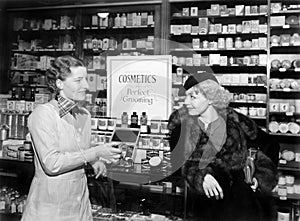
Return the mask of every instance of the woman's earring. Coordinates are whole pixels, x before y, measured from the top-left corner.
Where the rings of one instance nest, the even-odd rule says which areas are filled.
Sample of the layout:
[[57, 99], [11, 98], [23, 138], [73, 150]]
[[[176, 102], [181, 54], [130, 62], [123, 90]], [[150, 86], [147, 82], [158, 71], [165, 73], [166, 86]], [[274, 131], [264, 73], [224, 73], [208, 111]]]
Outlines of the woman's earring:
[[56, 80], [56, 85], [58, 89], [62, 90], [63, 88], [63, 82], [59, 79]]

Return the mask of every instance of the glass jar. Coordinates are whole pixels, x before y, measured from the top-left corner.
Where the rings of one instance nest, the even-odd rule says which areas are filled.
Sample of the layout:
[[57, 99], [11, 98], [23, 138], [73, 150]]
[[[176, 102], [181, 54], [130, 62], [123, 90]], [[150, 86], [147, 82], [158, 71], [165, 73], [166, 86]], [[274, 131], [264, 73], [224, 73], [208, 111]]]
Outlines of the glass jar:
[[233, 48], [233, 38], [228, 37], [227, 39], [226, 37], [226, 48], [228, 49]]
[[256, 65], [260, 64], [259, 63], [259, 56], [257, 55], [251, 55], [251, 64]]
[[225, 39], [223, 38], [218, 38], [218, 48], [220, 49], [224, 49], [225, 47]]

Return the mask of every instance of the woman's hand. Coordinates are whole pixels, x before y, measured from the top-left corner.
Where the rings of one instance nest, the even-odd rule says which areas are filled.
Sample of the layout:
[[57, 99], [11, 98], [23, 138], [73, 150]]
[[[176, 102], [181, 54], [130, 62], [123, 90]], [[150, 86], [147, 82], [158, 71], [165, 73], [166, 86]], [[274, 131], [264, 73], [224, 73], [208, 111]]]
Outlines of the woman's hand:
[[95, 148], [97, 157], [102, 158], [108, 162], [109, 163], [117, 163], [118, 161], [121, 157], [121, 150], [120, 150], [117, 148], [115, 148], [108, 144], [100, 144], [94, 147]]
[[216, 196], [214, 197], [217, 199], [223, 199], [223, 191], [216, 179], [212, 176], [213, 175], [208, 174], [204, 177], [203, 186], [203, 188], [205, 193], [208, 198]]
[[99, 161], [94, 162], [92, 165], [92, 166], [94, 170], [95, 176], [96, 174], [95, 178], [97, 179], [100, 175], [105, 176], [106, 176], [107, 170], [105, 165], [104, 162], [97, 160]]

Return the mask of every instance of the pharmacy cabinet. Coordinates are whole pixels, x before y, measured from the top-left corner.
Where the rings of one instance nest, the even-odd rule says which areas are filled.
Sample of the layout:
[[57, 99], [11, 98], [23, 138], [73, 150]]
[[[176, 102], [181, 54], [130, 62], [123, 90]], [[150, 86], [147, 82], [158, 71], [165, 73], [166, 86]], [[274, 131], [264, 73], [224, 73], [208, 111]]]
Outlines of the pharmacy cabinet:
[[16, 94], [16, 99], [23, 99], [25, 94], [25, 100], [33, 100], [34, 95], [38, 93], [38, 97], [43, 97], [42, 102], [48, 98], [43, 94], [47, 94], [45, 73], [48, 68], [55, 57], [62, 55], [73, 55], [82, 58], [86, 63], [88, 70], [88, 81], [90, 88], [90, 93], [87, 97], [88, 103], [92, 104], [96, 103], [101, 109], [101, 115], [106, 115], [106, 56], [128, 55], [139, 56], [160, 54], [162, 50], [160, 46], [161, 38], [161, 4], [146, 4], [125, 6], [119, 4], [115, 5], [104, 4], [93, 7], [86, 7], [84, 4], [77, 7], [63, 7], [63, 9], [52, 9], [48, 7], [26, 10], [13, 10], [8, 12], [9, 18], [8, 47], [7, 51], [8, 55], [7, 62], [9, 65], [8, 77], [11, 84], [10, 93]]
[[89, 103], [96, 104], [101, 111], [95, 111], [91, 108], [92, 115], [102, 116], [106, 116], [106, 91], [107, 85], [106, 60], [107, 56], [127, 55], [130, 56], [143, 56], [160, 54], [161, 50], [159, 46], [160, 30], [160, 5], [147, 5], [147, 7], [140, 6], [122, 7], [104, 7], [86, 8], [82, 9], [82, 13], [81, 17], [82, 23], [82, 32], [81, 55], [87, 64], [88, 72], [88, 80], [90, 88], [88, 98]]
[[[78, 55], [78, 46], [79, 25], [76, 20], [77, 14], [77, 10], [56, 10], [44, 9], [46, 10], [25, 12], [24, 11], [9, 13], [10, 29], [7, 33], [9, 37], [8, 49], [9, 69], [10, 92], [14, 100], [20, 100], [28, 102], [33, 102], [44, 94], [47, 94], [46, 78], [45, 73], [51, 62], [56, 56], [69, 54], [72, 55]], [[20, 110], [26, 110], [26, 103]]]
[[[300, 148], [299, 150], [300, 132], [300, 80], [299, 76], [300, 70], [300, 35], [300, 6], [298, 1], [274, 1], [272, 0], [270, 4], [270, 38], [269, 42], [270, 46], [270, 79], [269, 85], [270, 97], [269, 124], [268, 128], [271, 134], [279, 140], [281, 144], [279, 167], [279, 174], [278, 189], [277, 193], [280, 199], [287, 199], [295, 202], [300, 200], [300, 178], [299, 174], [300, 160]], [[292, 220], [299, 220], [299, 213], [297, 214], [291, 210]], [[299, 210], [299, 205], [290, 209]]]
[[[187, 2], [179, 1], [170, 1], [170, 31], [169, 36], [170, 42], [169, 51], [173, 58], [173, 82], [175, 85], [180, 84], [191, 74], [207, 71], [214, 73], [222, 85], [232, 93], [233, 99], [230, 105], [239, 111], [247, 115], [256, 120], [259, 125], [266, 129], [267, 121], [267, 54], [268, 49], [267, 38], [268, 25], [267, 10], [267, 1], [251, 1], [246, 4], [242, 1], [236, 1], [232, 4], [225, 1], [191, 1]], [[176, 108], [183, 103], [176, 95], [178, 88], [174, 87], [175, 106]]]

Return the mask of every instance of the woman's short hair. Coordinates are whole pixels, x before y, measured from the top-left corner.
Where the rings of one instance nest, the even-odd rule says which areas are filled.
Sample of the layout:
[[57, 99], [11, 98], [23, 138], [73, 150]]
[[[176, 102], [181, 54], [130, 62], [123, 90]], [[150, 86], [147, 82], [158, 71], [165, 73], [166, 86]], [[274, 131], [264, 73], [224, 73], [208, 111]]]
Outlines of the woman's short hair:
[[211, 103], [216, 109], [220, 110], [225, 108], [229, 106], [228, 105], [232, 98], [232, 96], [230, 92], [220, 85], [215, 81], [209, 79], [195, 85], [194, 87], [194, 91], [199, 93], [199, 92], [203, 94]]
[[69, 55], [64, 55], [66, 56], [61, 56], [56, 58], [51, 64], [49, 68], [46, 73], [47, 82], [48, 88], [51, 93], [58, 93], [58, 89], [56, 85], [56, 80], [60, 79], [60, 80], [64, 81], [71, 73], [71, 67], [83, 67], [85, 66], [83, 61], [82, 60]]

